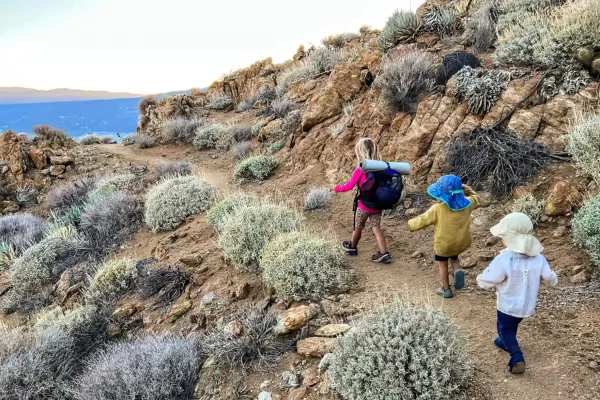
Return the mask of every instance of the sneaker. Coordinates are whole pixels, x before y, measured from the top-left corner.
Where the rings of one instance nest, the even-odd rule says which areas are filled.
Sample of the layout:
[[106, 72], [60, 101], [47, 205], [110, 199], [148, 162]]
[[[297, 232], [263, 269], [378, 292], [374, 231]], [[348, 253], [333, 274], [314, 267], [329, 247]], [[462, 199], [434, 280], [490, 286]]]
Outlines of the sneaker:
[[463, 270], [457, 269], [454, 274], [454, 285], [455, 289], [459, 290], [465, 287], [465, 274]]
[[443, 297], [444, 298], [452, 298], [453, 296], [452, 290], [450, 288], [448, 289], [444, 289], [441, 287], [437, 289], [436, 294]]
[[357, 248], [356, 247], [352, 247], [352, 243], [349, 241], [344, 241], [343, 243], [343, 247], [345, 251], [346, 251], [348, 255], [355, 256], [358, 254]]
[[392, 260], [392, 258], [389, 252], [387, 252], [383, 254], [382, 253], [378, 251], [377, 253], [372, 256], [372, 261], [380, 263], [390, 263]]

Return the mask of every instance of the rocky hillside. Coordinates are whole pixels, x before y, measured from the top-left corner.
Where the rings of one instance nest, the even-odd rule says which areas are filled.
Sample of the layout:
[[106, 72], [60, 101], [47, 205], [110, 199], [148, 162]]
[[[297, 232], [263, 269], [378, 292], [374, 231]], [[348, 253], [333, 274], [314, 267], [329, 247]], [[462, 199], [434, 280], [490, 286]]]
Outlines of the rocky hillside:
[[[596, 182], [600, 182], [600, 117], [596, 115], [600, 4], [597, 0], [559, 1], [430, 0], [415, 12], [395, 12], [381, 31], [364, 27], [357, 33], [340, 33], [324, 39], [321, 47], [299, 48], [291, 60], [279, 65], [268, 59], [222, 77], [205, 92], [141, 99], [137, 133], [117, 145], [90, 138], [85, 146], [64, 141], [61, 132], [44, 127], [33, 141], [6, 131], [0, 138], [5, 208], [0, 227], [0, 398], [15, 399], [291, 399], [545, 399], [594, 400], [600, 381], [600, 287], [596, 272], [600, 259], [600, 199]], [[518, 333], [527, 359], [527, 374], [517, 379], [506, 370], [508, 356], [496, 347], [496, 295], [478, 288], [475, 278], [504, 247], [488, 230], [511, 209], [530, 215], [548, 261], [559, 276], [559, 287], [541, 289], [536, 315], [523, 323]], [[394, 262], [374, 265], [375, 238], [365, 232], [356, 257], [346, 257], [339, 244], [352, 233], [352, 193], [332, 195], [331, 184], [343, 182], [355, 167], [354, 144], [362, 136], [377, 139], [385, 159], [411, 162], [412, 169], [403, 201], [383, 216], [382, 225]], [[423, 189], [446, 172], [457, 174], [482, 194], [484, 206], [472, 213], [473, 246], [460, 257], [467, 285], [450, 300], [432, 295], [440, 284], [431, 255], [433, 231], [408, 232], [406, 220], [423, 212], [434, 202]], [[17, 201], [25, 183], [36, 188], [35, 201]]]

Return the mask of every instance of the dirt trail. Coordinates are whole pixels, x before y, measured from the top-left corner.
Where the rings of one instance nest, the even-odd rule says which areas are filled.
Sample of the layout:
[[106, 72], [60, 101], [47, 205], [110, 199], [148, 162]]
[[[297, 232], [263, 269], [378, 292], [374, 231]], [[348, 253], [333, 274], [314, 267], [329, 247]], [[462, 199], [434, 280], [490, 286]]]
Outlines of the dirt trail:
[[[376, 249], [376, 244], [371, 234], [366, 232], [359, 247], [361, 253], [350, 261], [359, 272], [359, 287], [350, 297], [352, 304], [361, 309], [376, 308], [382, 300], [401, 296], [415, 302], [425, 302], [441, 308], [456, 321], [469, 343], [469, 352], [475, 360], [478, 378], [489, 390], [492, 399], [505, 400], [517, 399], [522, 400], [596, 399], [600, 390], [600, 373], [589, 368], [585, 356], [597, 351], [600, 340], [600, 307], [596, 304], [573, 304], [567, 309], [550, 310], [540, 309], [534, 317], [524, 321], [518, 335], [527, 360], [528, 372], [520, 377], [510, 375], [506, 370], [507, 356], [492, 345], [495, 337], [495, 295], [476, 289], [474, 270], [467, 277], [467, 287], [450, 300], [444, 300], [433, 294], [438, 284], [432, 258], [432, 231], [412, 234], [407, 231], [404, 219], [384, 219], [383, 225], [395, 261], [389, 265], [378, 265], [370, 262], [371, 249]], [[222, 190], [232, 189], [230, 165], [223, 160], [217, 160], [189, 148], [172, 146], [144, 150], [120, 145], [101, 145], [99, 149], [127, 161], [152, 165], [159, 159], [176, 160], [187, 159], [200, 167], [206, 179]], [[313, 227], [331, 232], [341, 239], [349, 236], [352, 225], [351, 203], [353, 194], [347, 193], [335, 198], [326, 213], [309, 213], [306, 221]], [[312, 178], [277, 176], [262, 185], [249, 186], [245, 188], [263, 194], [280, 191], [299, 203], [311, 184], [324, 184], [322, 177], [312, 174]], [[474, 227], [474, 243], [485, 250], [486, 226]], [[411, 258], [416, 251], [422, 252], [423, 257]]]

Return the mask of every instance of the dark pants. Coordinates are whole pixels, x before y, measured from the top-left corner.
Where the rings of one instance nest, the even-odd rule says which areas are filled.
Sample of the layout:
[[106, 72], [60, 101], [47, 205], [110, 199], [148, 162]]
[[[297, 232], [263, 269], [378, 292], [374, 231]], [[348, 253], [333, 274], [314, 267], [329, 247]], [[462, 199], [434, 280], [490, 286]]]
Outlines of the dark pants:
[[503, 349], [509, 353], [511, 357], [509, 364], [510, 368], [517, 362], [525, 361], [517, 340], [517, 333], [519, 325], [523, 319], [511, 316], [501, 312], [502, 311], [497, 311], [497, 328], [500, 342], [503, 346]]

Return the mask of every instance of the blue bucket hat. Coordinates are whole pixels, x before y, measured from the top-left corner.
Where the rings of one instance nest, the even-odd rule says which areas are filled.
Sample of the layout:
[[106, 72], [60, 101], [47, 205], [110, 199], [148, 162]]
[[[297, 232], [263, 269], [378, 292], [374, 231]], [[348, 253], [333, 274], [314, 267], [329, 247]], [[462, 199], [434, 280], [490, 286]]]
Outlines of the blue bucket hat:
[[452, 175], [445, 175], [440, 178], [433, 184], [428, 187], [428, 194], [434, 198], [443, 202], [453, 211], [458, 211], [463, 210], [471, 206], [471, 202], [465, 197], [462, 188], [462, 183], [459, 177]]

